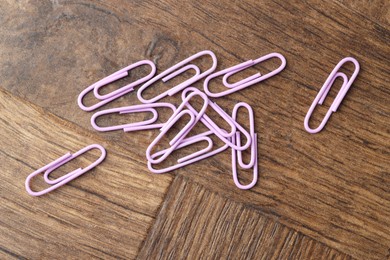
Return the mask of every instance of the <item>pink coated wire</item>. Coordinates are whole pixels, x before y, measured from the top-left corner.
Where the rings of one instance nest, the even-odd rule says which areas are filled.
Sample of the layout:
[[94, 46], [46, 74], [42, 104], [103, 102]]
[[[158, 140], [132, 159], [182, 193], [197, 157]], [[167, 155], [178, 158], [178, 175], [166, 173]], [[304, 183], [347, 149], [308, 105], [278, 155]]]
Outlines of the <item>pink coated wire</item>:
[[[240, 125], [234, 120], [223, 110], [215, 103], [210, 101], [208, 105], [212, 107], [221, 117], [225, 119], [227, 123], [235, 125], [233, 130], [229, 133], [227, 131], [220, 128], [205, 114], [200, 118], [200, 121], [225, 143], [232, 148], [241, 151], [247, 149], [251, 144], [251, 137], [249, 133]], [[229, 140], [229, 136], [231, 132], [235, 133], [237, 129], [245, 135], [247, 141], [245, 145], [241, 146], [236, 145]], [[197, 92], [201, 92], [194, 87], [190, 87], [185, 89], [182, 93], [182, 99], [190, 91]], [[189, 103], [186, 103], [187, 108], [195, 114], [197, 113]]]
[[251, 81], [260, 77], [261, 75], [259, 72], [253, 75], [234, 83], [229, 83], [228, 80], [229, 77], [247, 68], [255, 65], [256, 64], [253, 60], [249, 60], [249, 61], [241, 63], [238, 67], [230, 72], [226, 73], [223, 77], [222, 81], [225, 87], [230, 88], [238, 87], [239, 86], [243, 84]]
[[79, 94], [77, 102], [78, 102], [78, 105], [82, 110], [87, 111], [92, 111], [114, 100], [132, 91], [134, 90], [131, 88], [126, 89], [126, 90], [111, 97], [101, 101], [93, 105], [89, 106], [85, 106], [83, 103], [83, 99], [86, 94], [94, 89], [95, 85], [92, 85], [85, 89]]
[[[209, 145], [205, 148], [199, 151], [193, 153], [184, 157], [178, 159], [178, 163], [181, 163], [199, 156], [211, 150], [213, 145], [212, 141], [208, 136], [213, 133], [211, 131], [208, 131], [201, 133], [184, 139], [180, 141], [180, 143], [176, 148], [176, 150], [189, 145], [195, 143], [202, 141], [207, 141]], [[152, 159], [160, 155], [165, 153], [168, 149], [163, 150], [151, 155]]]
[[[148, 147], [146, 151], [146, 154], [147, 160], [154, 164], [160, 163], [161, 162], [173, 152], [196, 122], [196, 120], [195, 116], [191, 111], [187, 110], [183, 110], [178, 114], [170, 121], [166, 123], [166, 124], [159, 134], [151, 143]], [[151, 152], [154, 147], [162, 138], [172, 127], [179, 119], [185, 115], [185, 114], [189, 115], [190, 119], [186, 125], [179, 132], [174, 138], [175, 142], [171, 145], [171, 147], [165, 150], [165, 152], [162, 156], [157, 159], [154, 158], [156, 157], [152, 157]]]
[[[125, 126], [126, 127], [145, 126], [154, 123], [158, 118], [158, 114], [156, 110], [152, 108], [146, 108], [132, 109], [128, 107], [118, 107], [120, 108], [115, 108], [111, 109], [103, 110], [96, 113], [91, 117], [91, 124], [94, 129], [101, 132], [120, 130], [124, 130]], [[152, 114], [152, 118], [149, 119], [144, 121], [132, 123], [123, 124], [119, 125], [103, 127], [97, 125], [96, 122], [96, 118], [97, 118], [103, 115], [111, 113], [115, 113], [115, 112], [120, 114], [135, 113], [149, 112]]]
[[[193, 92], [185, 98], [184, 97], [183, 101], [173, 114], [168, 120], [166, 124], [160, 129], [160, 131], [164, 131], [166, 127], [168, 127], [170, 121], [174, 120], [177, 115], [185, 108], [187, 103], [194, 97], [196, 96], [200, 96], [204, 101], [202, 108], [199, 112], [200, 113], [196, 112], [195, 122], [194, 122], [193, 126], [199, 121], [206, 110], [207, 109], [209, 100], [205, 94], [201, 92]], [[170, 141], [170, 145], [172, 145], [177, 142], [178, 138], [182, 136], [177, 136]], [[185, 136], [191, 131], [192, 127], [190, 127], [182, 134]]]
[[207, 142], [208, 143], [207, 147], [204, 148], [198, 151], [191, 154], [178, 159], [177, 162], [180, 163], [187, 161], [200, 156], [211, 150], [213, 146], [213, 142], [212, 139], [206, 136], [200, 136], [202, 137], [193, 138], [186, 140], [188, 139], [183, 139], [177, 147], [176, 150], [177, 150], [185, 146], [193, 144], [201, 141], [202, 140]]
[[[228, 132], [226, 130], [222, 129], [212, 120], [204, 113], [203, 117], [202, 115], [202, 120], [207, 121], [207, 125], [208, 125], [213, 128], [217, 131], [219, 131], [221, 135], [225, 137], [229, 137], [233, 136], [236, 131], [237, 130], [235, 125], [227, 114], [221, 112], [222, 109], [215, 103], [214, 103], [210, 101], [206, 103], [211, 106], [230, 126], [232, 131]], [[193, 87], [189, 87], [182, 91], [182, 98], [184, 101], [188, 92], [203, 94], [208, 101], [207, 95], [197, 89]], [[196, 113], [195, 109], [191, 106], [189, 102], [186, 102], [185, 105], [186, 107], [195, 113]]]
[[[255, 159], [256, 157], [255, 162], [253, 166], [253, 178], [251, 183], [246, 185], [243, 185], [239, 182], [238, 177], [237, 169], [236, 156], [236, 152], [233, 148], [232, 151], [232, 173], [234, 182], [237, 187], [241, 189], [249, 189], [253, 187], [257, 182], [258, 178], [258, 168], [257, 141], [257, 134], [254, 134], [253, 139], [253, 143], [256, 145], [252, 145], [256, 148], [254, 149]], [[238, 141], [240, 140], [240, 134], [241, 133], [237, 132], [235, 138], [233, 138], [232, 137], [232, 142], [235, 142], [235, 139]]]
[[[318, 93], [316, 97], [310, 107], [305, 117], [304, 122], [304, 126], [307, 132], [314, 134], [319, 132], [323, 129], [327, 122], [333, 112], [336, 112], [340, 104], [359, 73], [360, 66], [357, 60], [351, 57], [346, 57], [339, 62], [328, 77], [324, 84]], [[337, 77], [341, 77], [343, 80], [343, 84], [340, 90], [328, 111], [318, 127], [314, 129], [309, 127], [309, 121], [312, 114], [317, 104], [322, 104], [334, 82]], [[349, 80], [347, 76], [343, 73], [339, 71], [340, 67], [347, 62], [351, 62], [355, 65], [355, 70]]]
[[[204, 135], [211, 134], [211, 130], [196, 136], [185, 139], [177, 146], [177, 149], [180, 149], [192, 144], [202, 141], [207, 141], [209, 146], [197, 152], [185, 157], [178, 159], [178, 163], [174, 165], [167, 167], [163, 169], [154, 169], [152, 162], [148, 161], [148, 167], [151, 172], [158, 174], [169, 172], [174, 170], [188, 165], [210, 157], [222, 152], [228, 148], [228, 145], [226, 144], [216, 150], [210, 151], [210, 144], [213, 145], [212, 139]], [[151, 156], [156, 157], [161, 155], [165, 153], [169, 149], [165, 149], [156, 153]]]
[[[96, 144], [92, 144], [80, 150], [74, 154], [68, 153], [45, 166], [39, 169], [32, 173], [26, 178], [25, 185], [26, 190], [30, 195], [35, 196], [40, 196], [47, 193], [52, 191], [60, 187], [83, 174], [95, 167], [99, 164], [105, 159], [106, 155], [106, 150], [100, 145]], [[102, 153], [100, 157], [94, 162], [85, 168], [79, 168], [65, 175], [54, 180], [49, 180], [49, 174], [54, 170], [63, 165], [71, 160], [92, 149], [99, 149]], [[33, 191], [30, 187], [30, 183], [31, 179], [44, 171], [44, 178], [47, 183], [53, 185], [39, 192]]]
[[[131, 89], [145, 82], [150, 79], [155, 75], [156, 71], [156, 66], [152, 61], [148, 60], [143, 60], [138, 62], [137, 62], [126, 67], [110, 75], [99, 81], [94, 84], [95, 86], [93, 90], [96, 98], [102, 100], [109, 98], [126, 91], [126, 90]], [[146, 76], [116, 90], [104, 95], [99, 95], [99, 89], [104, 86], [126, 76], [128, 76], [128, 72], [143, 65], [149, 65], [151, 68], [151, 72]]]
[[[237, 113], [240, 107], [245, 107], [248, 111], [249, 119], [249, 123], [250, 135], [253, 137], [255, 134], [254, 119], [254, 115], [252, 107], [248, 104], [244, 102], [240, 102], [235, 105], [233, 109], [232, 116], [233, 120], [237, 121]], [[247, 164], [243, 162], [242, 155], [242, 151], [237, 150], [238, 163], [242, 168], [247, 169], [251, 168], [254, 164], [256, 159], [257, 159], [255, 155], [255, 146], [257, 146], [257, 143], [252, 140], [251, 149], [251, 158], [249, 163]], [[236, 144], [240, 145], [240, 140], [237, 140]]]
[[[204, 90], [207, 95], [211, 97], [216, 97], [216, 98], [228, 95], [248, 87], [254, 84], [258, 83], [275, 75], [282, 71], [286, 65], [286, 60], [282, 54], [276, 53], [271, 53], [255, 60], [251, 60], [220, 71], [212, 74], [207, 77], [204, 82]], [[249, 67], [275, 57], [281, 59], [281, 65], [276, 69], [264, 75], [258, 73], [240, 81], [236, 83], [232, 84], [228, 83], [227, 81], [230, 76]], [[224, 84], [228, 89], [224, 91], [217, 93], [212, 93], [209, 89], [209, 81], [221, 75], [225, 75], [223, 79]]]
[[[125, 68], [91, 85], [82, 91], [79, 95], [77, 101], [78, 105], [82, 110], [87, 111], [92, 111], [120, 97], [134, 90], [134, 86], [141, 84], [151, 78], [155, 74], [156, 70], [154, 63], [148, 60], [144, 60], [136, 63]], [[124, 77], [124, 76], [128, 75], [128, 70], [124, 70], [136, 64], [138, 64], [139, 67], [141, 63], [150, 65], [153, 68], [150, 74], [130, 84], [110, 93], [103, 96], [98, 94], [98, 90], [102, 86], [119, 79]], [[95, 104], [90, 106], [84, 106], [83, 101], [84, 96], [94, 89], [94, 95], [100, 97], [101, 101]]]
[[[209, 145], [206, 150], [206, 148], [198, 152], [196, 152], [192, 154], [178, 159], [178, 163], [181, 163], [196, 157], [200, 156], [206, 152], [208, 152], [212, 149], [213, 145], [213, 143], [211, 139], [210, 138], [206, 139], [211, 141], [209, 141]], [[201, 139], [203, 137], [207, 137], [213, 134], [213, 131], [209, 130], [204, 132], [193, 136], [187, 137], [181, 141], [181, 144], [186, 143], [187, 143]], [[225, 143], [226, 148], [228, 147]], [[179, 148], [180, 144], [178, 147]]]
[[[115, 108], [111, 109], [103, 110], [96, 113], [91, 117], [91, 124], [95, 130], [100, 131], [105, 131], [124, 130], [125, 132], [142, 130], [159, 128], [165, 125], [164, 123], [152, 124], [158, 120], [158, 114], [155, 108], [165, 107], [169, 108], [174, 112], [176, 109], [174, 105], [169, 103], [155, 103], [153, 104], [143, 104], [124, 107]], [[152, 118], [144, 121], [133, 123], [124, 124], [113, 126], [103, 127], [96, 125], [96, 118], [100, 117], [100, 116], [112, 113], [118, 113], [122, 114], [133, 113], [137, 113], [139, 112], [151, 112], [153, 116]]]
[[[197, 53], [171, 67], [163, 72], [159, 74], [141, 86], [137, 92], [138, 99], [143, 103], [152, 103], [157, 101], [168, 95], [171, 96], [175, 94], [194, 83], [200, 80], [210, 74], [214, 71], [217, 65], [217, 59], [214, 53], [208, 50], [206, 50]], [[160, 94], [153, 98], [147, 100], [142, 97], [142, 92], [147, 88], [156, 82], [161, 80], [165, 82], [180, 74], [189, 69], [195, 69], [196, 73], [195, 75], [176, 86]], [[199, 74], [200, 70], [197, 66], [192, 64], [188, 65], [181, 69], [181, 67], [194, 60], [205, 55], [210, 55], [213, 61], [213, 65], [207, 70]]]
[[[161, 99], [167, 96], [171, 96], [170, 93], [173, 95], [179, 91], [181, 86], [179, 85], [178, 85], [171, 88], [151, 99], [152, 100], [154, 101], [150, 102], [144, 102], [145, 99], [142, 96], [143, 86], [141, 87], [137, 93], [142, 93], [138, 97], [140, 101], [146, 104], [153, 103], [151, 102], [156, 102]], [[175, 77], [180, 74], [191, 69], [195, 70], [195, 75], [192, 77], [199, 77], [200, 73], [200, 69], [195, 65], [191, 64], [185, 66], [161, 79], [164, 83]]]

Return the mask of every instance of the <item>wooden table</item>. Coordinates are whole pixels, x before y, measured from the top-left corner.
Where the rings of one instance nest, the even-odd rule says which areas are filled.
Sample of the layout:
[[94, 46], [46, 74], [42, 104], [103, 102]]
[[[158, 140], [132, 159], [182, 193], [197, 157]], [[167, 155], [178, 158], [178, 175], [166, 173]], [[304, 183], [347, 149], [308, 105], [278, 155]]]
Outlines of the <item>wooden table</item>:
[[[9, 1], [1, 0], [0, 5], [0, 159], [2, 171], [0, 179], [0, 258], [64, 259], [106, 258], [173, 259], [181, 258], [198, 259], [389, 259], [390, 255], [390, 95], [389, 86], [390, 28], [389, 1], [256, 1], [99, 1], [95, 0]], [[229, 114], [238, 101], [248, 102], [254, 109], [258, 136], [259, 180], [257, 185], [249, 191], [238, 190], [232, 181], [230, 149], [212, 158], [166, 174], [157, 175], [148, 172], [144, 150], [159, 131], [155, 130], [127, 133], [121, 131], [102, 133], [94, 131], [90, 124], [90, 114], [79, 109], [76, 102], [77, 96], [85, 87], [129, 64], [144, 59], [155, 61], [160, 72], [191, 55], [206, 49], [214, 51], [218, 58], [218, 70], [273, 52], [284, 54], [288, 66], [277, 76], [234, 94], [215, 100]], [[69, 151], [74, 152], [91, 143], [99, 143], [106, 147], [108, 155], [101, 165], [56, 191], [40, 197], [31, 197], [25, 192], [24, 181], [29, 174]], [[333, 114], [324, 130], [316, 135], [308, 134], [303, 127], [303, 120], [310, 105], [326, 78], [337, 63], [346, 56], [355, 57], [361, 65], [361, 71], [337, 112]], [[319, 123], [341, 86], [341, 82], [337, 81], [324, 105], [316, 110], [311, 122], [313, 126]], [[65, 166], [57, 175], [89, 163], [99, 154], [94, 152]], [[104, 108], [135, 104], [136, 96], [134, 91]], [[237, 76], [236, 79], [264, 70], [264, 66], [259, 65]], [[239, 171], [243, 182], [250, 182], [250, 171]], [[150, 89], [149, 95], [160, 93], [165, 86], [161, 84]], [[119, 123], [118, 116], [101, 120], [107, 124]], [[131, 74], [130, 81], [143, 73], [141, 69]], [[43, 188], [41, 180], [35, 180], [33, 187]], [[353, 67], [348, 65], [343, 69], [351, 76]], [[209, 66], [209, 60], [201, 59], [201, 66]], [[170, 100], [177, 103], [181, 98], [174, 96]], [[86, 102], [93, 102], [90, 94]]]

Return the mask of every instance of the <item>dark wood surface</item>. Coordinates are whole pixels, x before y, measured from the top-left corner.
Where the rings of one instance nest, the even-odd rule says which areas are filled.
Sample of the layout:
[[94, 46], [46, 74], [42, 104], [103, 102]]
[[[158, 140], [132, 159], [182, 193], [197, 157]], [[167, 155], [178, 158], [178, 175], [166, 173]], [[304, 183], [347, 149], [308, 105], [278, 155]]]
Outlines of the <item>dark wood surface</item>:
[[[179, 1], [66, 1], [0, 1], [0, 159], [3, 168], [0, 184], [0, 258], [130, 258], [149, 259], [159, 258], [304, 259], [390, 259], [390, 121], [389, 60], [390, 54], [389, 1]], [[214, 100], [230, 114], [235, 103], [245, 100], [254, 108], [259, 144], [259, 183], [250, 191], [241, 191], [236, 188], [231, 178], [230, 151], [168, 174], [152, 175], [146, 168], [145, 149], [159, 131], [97, 133], [90, 125], [90, 113], [81, 111], [76, 104], [77, 95], [86, 87], [101, 78], [139, 60], [152, 59], [160, 71], [205, 48], [214, 51], [218, 58], [218, 70], [273, 52], [279, 52], [287, 58], [287, 68], [275, 77], [237, 93]], [[24, 188], [24, 181], [28, 174], [69, 151], [74, 152], [91, 143], [99, 143], [106, 147], [109, 155], [100, 166], [60, 189], [39, 198], [29, 197]], [[360, 73], [337, 112], [333, 114], [324, 130], [318, 134], [310, 135], [303, 129], [303, 119], [316, 94], [335, 65], [346, 56], [356, 57], [362, 67]], [[337, 81], [324, 105], [315, 110], [311, 124], [318, 124], [329, 107], [341, 84]], [[133, 92], [104, 107], [135, 104], [138, 100]], [[93, 153], [65, 167], [62, 172], [92, 160], [98, 155]], [[141, 76], [143, 70], [133, 72], [128, 81]], [[163, 86], [150, 88], [149, 95], [157, 94]], [[248, 182], [251, 174], [242, 172], [243, 180]], [[239, 75], [245, 77], [257, 71], [253, 69]], [[209, 60], [200, 60], [202, 67], [208, 66]], [[118, 118], [109, 118], [107, 123], [115, 123]], [[178, 103], [179, 96], [167, 99]], [[352, 67], [346, 66], [345, 71], [350, 75]], [[93, 102], [90, 94], [86, 101]]]

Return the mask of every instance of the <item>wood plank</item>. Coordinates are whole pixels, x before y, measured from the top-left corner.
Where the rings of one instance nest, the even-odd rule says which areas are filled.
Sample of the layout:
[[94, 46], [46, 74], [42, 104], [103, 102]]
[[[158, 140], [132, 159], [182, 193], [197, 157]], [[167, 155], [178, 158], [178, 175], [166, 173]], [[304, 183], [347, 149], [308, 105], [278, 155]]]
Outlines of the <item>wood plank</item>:
[[390, 20], [390, 5], [389, 1], [384, 0], [366, 1], [339, 0], [336, 0], [341, 3], [350, 9], [361, 14], [364, 17], [378, 23], [380, 25], [385, 27], [389, 30]]
[[352, 259], [351, 257], [326, 246], [283, 225], [277, 220], [265, 216], [259, 211], [239, 203], [234, 202], [229, 199], [209, 190], [185, 177], [177, 176], [174, 181], [155, 223], [147, 238], [138, 258], [143, 259], [181, 259], [185, 258], [190, 259]]
[[[3, 167], [0, 185], [0, 209], [1, 213], [0, 226], [0, 252], [8, 257], [45, 258], [57, 258], [65, 255], [69, 258], [134, 258], [157, 213], [171, 180], [169, 175], [151, 175], [141, 168], [138, 161], [124, 150], [114, 146], [97, 137], [42, 110], [33, 105], [26, 103], [6, 92], [0, 90], [0, 141], [1, 145], [0, 160]], [[55, 191], [40, 197], [30, 197], [25, 190], [24, 182], [27, 175], [69, 151], [74, 152], [92, 143], [100, 143], [108, 149], [107, 158], [96, 168]], [[86, 166], [92, 161], [87, 157], [79, 162]], [[36, 189], [44, 187], [34, 182]], [[97, 153], [89, 156], [96, 160]]]
[[[239, 192], [231, 182], [230, 157], [227, 152], [209, 160], [175, 172], [193, 180], [235, 201], [260, 210], [267, 215], [277, 217], [279, 222], [340, 251], [359, 259], [384, 259], [389, 254], [390, 236], [390, 177], [389, 173], [390, 135], [388, 127], [390, 93], [386, 87], [389, 76], [389, 28], [371, 15], [378, 9], [375, 4], [365, 5], [361, 12], [337, 2], [321, 1], [242, 1], [233, 4], [225, 2], [161, 1], [128, 2], [120, 0], [104, 3], [91, 0], [76, 2], [0, 2], [1, 32], [3, 36], [0, 40], [0, 79], [4, 88], [45, 108], [57, 115], [90, 130], [89, 114], [80, 111], [74, 101], [81, 90], [98, 79], [132, 62], [146, 58], [156, 61], [159, 68], [164, 69], [193, 53], [203, 49], [213, 49], [219, 57], [219, 69], [275, 51], [281, 52], [288, 60], [287, 68], [276, 77], [233, 95], [216, 101], [229, 112], [237, 101], [245, 101], [255, 107], [256, 130], [259, 134], [260, 182], [251, 192]], [[303, 128], [303, 119], [313, 99], [329, 73], [341, 58], [351, 55], [357, 58], [363, 68], [340, 108], [331, 118], [325, 130], [318, 135], [308, 135]], [[145, 170], [143, 152], [156, 132], [110, 133], [99, 135], [106, 140], [115, 143], [140, 163], [136, 170]], [[137, 101], [133, 93], [111, 105], [131, 104]], [[313, 118], [317, 124], [331, 103], [330, 98]], [[334, 97], [336, 92], [332, 90], [329, 96]]]

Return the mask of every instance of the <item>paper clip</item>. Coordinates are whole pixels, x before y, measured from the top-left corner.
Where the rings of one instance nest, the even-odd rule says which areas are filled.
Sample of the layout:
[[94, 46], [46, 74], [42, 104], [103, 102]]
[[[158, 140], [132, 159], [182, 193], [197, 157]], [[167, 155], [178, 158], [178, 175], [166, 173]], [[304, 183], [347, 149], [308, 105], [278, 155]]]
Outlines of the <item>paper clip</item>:
[[[236, 150], [232, 149], [232, 173], [234, 182], [237, 187], [241, 189], [249, 189], [253, 187], [257, 182], [258, 176], [258, 161], [257, 156], [258, 158], [257, 149], [257, 134], [254, 134], [254, 136], [252, 142], [252, 147], [254, 147], [254, 150], [252, 150], [252, 155], [254, 154], [255, 158], [253, 168], [253, 178], [251, 183], [246, 185], [242, 185], [239, 181], [238, 178], [237, 169]], [[235, 143], [235, 139], [236, 139], [238, 143], [240, 139], [240, 134], [238, 131], [235, 138], [232, 138], [232, 142]]]
[[[246, 149], [250, 146], [251, 142], [251, 137], [249, 133], [240, 125], [234, 120], [222, 109], [214, 102], [209, 101], [208, 104], [211, 107], [231, 126], [231, 131], [229, 132], [226, 131], [217, 126], [212, 119], [205, 114], [200, 118], [200, 121], [225, 143], [232, 148], [241, 151]], [[237, 129], [245, 135], [247, 142], [242, 146], [237, 145], [233, 143], [229, 140], [235, 133]], [[203, 93], [194, 87], [190, 87], [185, 89], [182, 93], [182, 98], [184, 99], [187, 93], [191, 91], [194, 92], [198, 92]], [[186, 107], [190, 110], [196, 115], [197, 113], [193, 107], [188, 103], [186, 103]]]
[[[312, 133], [318, 133], [323, 129], [327, 122], [333, 112], [336, 112], [340, 104], [344, 98], [349, 89], [356, 78], [359, 72], [360, 68], [359, 64], [357, 60], [351, 57], [346, 57], [339, 62], [328, 77], [321, 89], [314, 100], [307, 113], [304, 120], [304, 126], [307, 132]], [[312, 114], [317, 104], [322, 105], [322, 104], [326, 97], [334, 82], [337, 77], [341, 77], [343, 79], [343, 83], [341, 88], [332, 104], [319, 126], [315, 129], [311, 129], [309, 126], [309, 121]], [[355, 69], [350, 79], [343, 73], [338, 71], [342, 65], [347, 62], [351, 62], [355, 65]]]
[[[285, 68], [286, 64], [286, 60], [282, 54], [276, 53], [271, 53], [255, 60], [250, 60], [245, 62], [223, 70], [212, 74], [207, 77], [204, 82], [204, 90], [207, 95], [211, 97], [216, 97], [216, 98], [228, 95], [243, 89], [267, 79], [279, 73]], [[281, 65], [276, 69], [264, 75], [257, 73], [249, 77], [232, 84], [228, 83], [228, 78], [234, 74], [239, 72], [245, 69], [272, 58], [277, 58], [281, 60]], [[229, 89], [218, 93], [212, 93], [209, 89], [209, 81], [224, 74], [223, 81], [224, 85]]]
[[[195, 114], [189, 110], [183, 110], [172, 119], [173, 120], [168, 121], [157, 137], [153, 140], [146, 150], [146, 154], [147, 160], [154, 164], [160, 163], [171, 154], [185, 137], [191, 129], [196, 122]], [[181, 117], [182, 117], [186, 114], [190, 116], [190, 118], [187, 123], [171, 141], [169, 142], [171, 146], [169, 148], [165, 149], [163, 154], [157, 159], [154, 158], [157, 156], [152, 156], [151, 152], [153, 148], [163, 137]]]
[[[27, 177], [25, 183], [25, 187], [28, 193], [33, 196], [40, 196], [47, 193], [52, 191], [76, 178], [95, 167], [99, 164], [105, 159], [106, 155], [106, 150], [100, 145], [96, 144], [92, 144], [80, 150], [74, 154], [68, 153], [45, 166], [37, 170], [31, 174]], [[56, 169], [73, 159], [83, 154], [92, 149], [99, 149], [102, 153], [100, 157], [94, 162], [90, 165], [83, 169], [79, 168], [56, 179], [52, 180], [49, 179], [49, 174]], [[32, 191], [30, 187], [30, 182], [32, 178], [44, 171], [44, 178], [47, 184], [53, 185], [48, 188], [38, 192]]]
[[191, 94], [196, 93], [203, 96], [204, 97], [205, 103], [205, 104], [210, 106], [212, 108], [228, 123], [231, 128], [230, 132], [223, 130], [218, 126], [204, 113], [201, 116], [201, 120], [202, 122], [206, 121], [205, 126], [209, 126], [219, 132], [220, 135], [225, 137], [229, 137], [233, 136], [236, 131], [236, 126], [233, 122], [232, 118], [227, 114], [223, 112], [221, 108], [214, 102], [212, 102], [208, 99], [207, 95], [196, 88], [192, 87], [189, 87], [184, 90], [183, 90], [182, 94], [183, 104], [189, 109], [197, 115], [198, 114], [195, 110], [189, 103], [189, 102], [184, 101], [188, 98], [186, 96], [188, 92], [191, 92]]
[[[234, 182], [238, 188], [243, 189], [249, 189], [253, 187], [257, 183], [258, 175], [258, 166], [257, 143], [257, 134], [255, 134], [254, 123], [254, 117], [253, 110], [247, 103], [241, 102], [235, 105], [232, 113], [232, 117], [235, 121], [237, 118], [237, 112], [240, 107], [244, 107], [248, 110], [249, 118], [249, 123], [250, 133], [252, 138], [251, 147], [251, 159], [248, 164], [244, 163], [242, 159], [242, 152], [238, 150], [232, 149], [232, 170], [233, 178]], [[249, 169], [253, 167], [253, 178], [251, 183], [247, 185], [243, 185], [239, 182], [237, 174], [237, 157], [238, 159], [238, 163], [242, 169]], [[233, 143], [240, 145], [240, 134], [238, 131], [232, 139]]]
[[[193, 92], [185, 98], [184, 99], [180, 106], [178, 107], [167, 121], [162, 127], [159, 131], [166, 131], [168, 127], [169, 129], [171, 126], [170, 122], [174, 120], [177, 120], [177, 116], [183, 111], [189, 110], [185, 108], [186, 104], [195, 96], [199, 96], [204, 100], [204, 104], [199, 112], [192, 113], [195, 117], [194, 121], [191, 126], [190, 126], [184, 131], [183, 131], [181, 135], [178, 135], [169, 142], [170, 145], [172, 145], [178, 141], [180, 141], [185, 138], [185, 137], [191, 130], [194, 125], [199, 121], [206, 110], [207, 109], [209, 100], [205, 94], [201, 92]], [[147, 158], [151, 160], [152, 156], [148, 154], [147, 153]]]
[[[178, 159], [177, 164], [167, 167], [163, 169], [154, 169], [152, 164], [148, 159], [148, 167], [151, 172], [159, 174], [169, 172], [174, 170], [196, 162], [210, 157], [222, 152], [228, 148], [228, 145], [226, 144], [219, 148], [211, 151], [213, 144], [212, 140], [207, 136], [213, 133], [211, 131], [207, 131], [207, 132], [190, 137], [186, 139], [183, 139], [180, 143], [175, 149], [181, 149], [198, 142], [205, 141], [209, 144], [207, 147], [198, 151], [194, 153]], [[168, 149], [166, 149], [156, 153], [151, 156], [154, 158], [160, 156], [165, 153], [166, 153]]]
[[[141, 84], [145, 82], [153, 77], [156, 71], [156, 67], [154, 63], [148, 60], [143, 60], [128, 66], [112, 74], [93, 84], [85, 89], [79, 94], [77, 102], [80, 108], [85, 111], [92, 111], [120, 97], [134, 90], [134, 87]], [[99, 95], [98, 91], [101, 87], [120, 79], [128, 75], [128, 71], [143, 65], [147, 65], [151, 66], [151, 71], [148, 75], [114, 91], [110, 93], [103, 95]], [[83, 97], [93, 89], [95, 97], [103, 101], [101, 101], [88, 107], [83, 104]]]
[[[217, 59], [214, 53], [208, 50], [205, 50], [193, 55], [171, 67], [150, 80], [141, 86], [137, 92], [138, 99], [143, 103], [152, 103], [157, 101], [168, 95], [171, 96], [175, 94], [199, 80], [203, 78], [212, 73], [215, 69], [217, 65]], [[142, 97], [142, 92], [151, 85], [160, 80], [166, 82], [180, 74], [191, 69], [195, 70], [196, 74], [178, 85], [160, 94], [155, 97], [148, 100]], [[205, 71], [201, 73], [199, 68], [195, 65], [191, 64], [186, 66], [186, 64], [204, 55], [208, 55], [212, 57], [213, 63], [212, 67]]]
[[[200, 111], [193, 113], [196, 115], [195, 119], [195, 123], [197, 123], [201, 118], [206, 111], [207, 107], [208, 107], [209, 101], [208, 97], [203, 93], [199, 91], [194, 91], [186, 97], [182, 96], [183, 101], [182, 102], [176, 110], [167, 121], [166, 125], [163, 126], [160, 131], [163, 131], [167, 126], [168, 128], [168, 123], [176, 117], [179, 113], [185, 109], [190, 100], [196, 96], [200, 96], [204, 101], [204, 103]], [[172, 142], [173, 143], [175, 140], [172, 141]]]
[[[161, 133], [153, 142], [148, 148], [146, 154], [147, 160], [155, 164], [160, 162], [166, 158], [179, 144], [186, 136], [190, 132], [193, 127], [201, 118], [207, 109], [209, 100], [205, 94], [199, 91], [194, 91], [184, 98], [182, 103], [171, 116], [162, 128], [160, 129]], [[163, 136], [181, 116], [182, 116], [186, 113], [191, 115], [190, 116], [195, 118], [189, 122], [183, 130], [170, 141], [171, 148], [163, 151], [167, 151], [166, 152], [165, 156], [157, 160], [154, 159], [156, 156], [151, 155], [151, 149]], [[187, 110], [189, 109], [184, 109], [187, 103], [195, 96], [199, 96], [205, 101], [200, 111], [198, 112], [193, 109], [193, 111]]]
[[[152, 124], [157, 121], [158, 117], [158, 112], [153, 108], [158, 108], [165, 107], [170, 108], [174, 113], [176, 109], [174, 105], [169, 103], [154, 103], [152, 104], [145, 104], [122, 107], [104, 110], [98, 112], [91, 116], [91, 125], [95, 130], [104, 132], [106, 131], [123, 130], [126, 132], [144, 130], [159, 128], [163, 127], [165, 123]], [[144, 121], [113, 126], [103, 127], [96, 125], [96, 118], [106, 114], [115, 113], [123, 114], [132, 113], [138, 113], [141, 112], [148, 112], [152, 113], [152, 118]]]
[[[253, 139], [251, 143], [251, 158], [249, 163], [244, 163], [242, 157], [242, 151], [238, 150], [237, 151], [237, 155], [239, 164], [242, 168], [247, 169], [252, 168], [257, 158], [256, 158], [254, 150], [257, 143], [254, 142], [255, 131], [254, 122], [254, 115], [252, 107], [248, 104], [244, 102], [240, 102], [235, 105], [232, 112], [232, 118], [235, 122], [237, 119], [237, 114], [240, 107], [244, 107], [248, 110], [249, 122], [249, 129], [250, 135]], [[240, 144], [240, 140], [239, 140], [234, 143]]]

